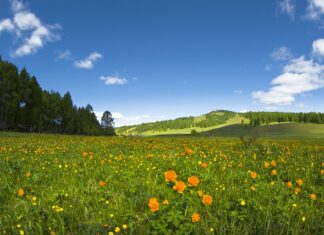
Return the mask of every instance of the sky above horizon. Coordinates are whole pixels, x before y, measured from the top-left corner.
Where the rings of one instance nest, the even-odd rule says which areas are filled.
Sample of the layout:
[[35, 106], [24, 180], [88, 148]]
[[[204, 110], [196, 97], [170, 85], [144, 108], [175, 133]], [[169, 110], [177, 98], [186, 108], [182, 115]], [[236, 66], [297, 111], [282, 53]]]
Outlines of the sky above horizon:
[[0, 0], [0, 54], [2, 58], [15, 64], [20, 68], [26, 67], [30, 74], [36, 76], [43, 89], [58, 91], [62, 94], [69, 91], [75, 104], [79, 106], [92, 105], [98, 116], [105, 110], [112, 111], [117, 126], [167, 119], [184, 116], [197, 115], [220, 109], [242, 112], [247, 111], [265, 111], [324, 112], [324, 0], [251, 0], [247, 1], [207, 0], [96, 0], [68, 1]]

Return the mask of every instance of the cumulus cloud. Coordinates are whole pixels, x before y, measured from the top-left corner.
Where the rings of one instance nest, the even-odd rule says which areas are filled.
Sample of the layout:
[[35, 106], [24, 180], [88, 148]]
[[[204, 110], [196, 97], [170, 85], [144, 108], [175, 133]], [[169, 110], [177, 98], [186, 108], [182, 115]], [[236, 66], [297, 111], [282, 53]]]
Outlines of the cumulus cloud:
[[324, 39], [317, 39], [319, 40], [315, 40], [312, 45], [312, 51], [314, 55], [322, 57], [323, 55], [324, 57]]
[[308, 5], [306, 11], [306, 18], [310, 20], [317, 20], [321, 19], [321, 18], [324, 13], [324, 0], [308, 0]]
[[[140, 115], [123, 115], [122, 113], [118, 112], [112, 112], [112, 115], [114, 119], [115, 125], [116, 127], [133, 125], [150, 122], [161, 121], [159, 120], [164, 120], [167, 118], [164, 116], [160, 116], [154, 117], [150, 115], [146, 114]], [[100, 121], [103, 114], [103, 112], [95, 112], [97, 119]]]
[[277, 48], [271, 53], [271, 57], [273, 60], [280, 61], [285, 61], [289, 60], [293, 58], [293, 56], [290, 50], [288, 49], [290, 48], [284, 47], [279, 47], [281, 48]]
[[76, 68], [85, 69], [91, 69], [95, 66], [94, 65], [95, 62], [103, 57], [103, 55], [97, 52], [93, 52], [86, 58], [81, 60], [75, 61], [74, 60], [74, 65]]
[[281, 13], [286, 14], [287, 14], [290, 19], [290, 20], [294, 20], [295, 16], [295, 7], [296, 9], [295, 5], [292, 0], [281, 0], [280, 2], [279, 0], [278, 6]]
[[20, 44], [20, 45], [11, 55], [14, 57], [21, 57], [29, 55], [34, 54], [40, 49], [48, 42], [54, 41], [60, 39], [59, 35], [54, 32], [58, 29], [60, 29], [60, 25], [57, 24], [53, 25], [49, 25], [42, 23], [40, 19], [36, 15], [30, 11], [22, 1], [16, 0], [11, 0], [11, 10], [13, 14], [13, 19], [8, 19], [10, 18], [0, 20], [0, 33], [3, 31], [14, 32]]
[[272, 86], [269, 91], [256, 91], [252, 93], [252, 97], [262, 103], [270, 107], [274, 106], [283, 105], [291, 105], [295, 101], [295, 97], [309, 91], [316, 90], [324, 87], [324, 66], [315, 62], [312, 60], [306, 60], [304, 56], [291, 60], [283, 69], [283, 73], [270, 82]]
[[116, 75], [112, 76], [102, 76], [101, 75], [100, 80], [103, 80], [106, 85], [124, 85], [128, 83], [128, 80], [126, 78], [120, 77]]

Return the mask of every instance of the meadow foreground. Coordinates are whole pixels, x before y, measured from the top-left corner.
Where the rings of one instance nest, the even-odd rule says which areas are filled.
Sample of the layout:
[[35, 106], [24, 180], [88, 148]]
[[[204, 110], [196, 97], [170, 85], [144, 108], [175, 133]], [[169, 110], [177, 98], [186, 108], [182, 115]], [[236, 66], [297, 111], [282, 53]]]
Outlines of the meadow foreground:
[[305, 142], [290, 140], [264, 140], [249, 144], [243, 144], [237, 139], [193, 138], [155, 138], [83, 137], [51, 135], [3, 135], [0, 140], [0, 233], [5, 234], [324, 234], [324, 200], [324, 140], [318, 140]]

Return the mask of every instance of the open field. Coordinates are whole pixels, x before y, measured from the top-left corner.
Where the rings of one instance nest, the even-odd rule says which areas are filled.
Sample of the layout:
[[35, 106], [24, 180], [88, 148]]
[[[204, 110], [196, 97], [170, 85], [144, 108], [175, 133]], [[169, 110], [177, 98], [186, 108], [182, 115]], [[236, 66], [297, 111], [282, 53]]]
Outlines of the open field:
[[234, 125], [231, 125], [220, 128], [214, 129], [200, 134], [207, 136], [220, 136], [229, 137], [250, 136], [254, 136], [268, 138], [315, 138], [324, 139], [324, 124], [319, 124], [287, 123], [280, 124], [272, 123], [268, 125], [264, 125], [257, 127], [246, 126], [238, 124]]
[[265, 140], [243, 145], [238, 139], [202, 138], [137, 138], [81, 137], [75, 136], [12, 134], [2, 133], [0, 139], [0, 233], [5, 234], [324, 234], [324, 198], [324, 140]]

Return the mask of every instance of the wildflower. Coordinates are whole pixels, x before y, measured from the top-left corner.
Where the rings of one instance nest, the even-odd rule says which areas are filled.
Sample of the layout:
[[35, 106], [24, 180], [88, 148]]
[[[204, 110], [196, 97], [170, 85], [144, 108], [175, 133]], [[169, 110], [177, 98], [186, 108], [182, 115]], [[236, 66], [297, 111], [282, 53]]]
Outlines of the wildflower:
[[269, 162], [264, 162], [264, 167], [267, 168], [270, 166]]
[[253, 186], [251, 186], [251, 190], [254, 191], [257, 189]]
[[24, 230], [20, 230], [19, 233], [20, 235], [24, 235], [24, 233], [25, 235]]
[[298, 194], [299, 193], [301, 189], [298, 187], [297, 186], [294, 190], [295, 194]]
[[120, 232], [120, 228], [118, 227], [116, 227], [115, 230], [116, 233], [119, 233]]
[[183, 193], [184, 189], [185, 191], [186, 186], [184, 182], [183, 181], [180, 181], [176, 182], [176, 183], [173, 187], [173, 189], [177, 191], [179, 193]]
[[245, 200], [241, 200], [240, 204], [241, 206], [245, 206], [246, 204]]
[[171, 170], [166, 172], [165, 173], [165, 180], [169, 182], [175, 182], [177, 177], [177, 175], [175, 171]]
[[188, 182], [190, 186], [197, 187], [200, 181], [198, 177], [194, 176], [192, 176], [188, 178]]
[[299, 179], [296, 181], [299, 186], [301, 186], [303, 184], [303, 180], [301, 179]]
[[195, 152], [193, 150], [187, 147], [185, 148], [185, 152], [187, 155], [191, 155]]
[[211, 227], [210, 230], [210, 232], [214, 232], [214, 228]]
[[26, 177], [30, 177], [31, 175], [30, 171], [29, 173], [28, 171], [26, 174]]
[[197, 193], [199, 197], [202, 197], [203, 196], [203, 192], [200, 190], [198, 190]]
[[302, 220], [304, 223], [306, 219], [303, 215]]
[[203, 195], [202, 202], [206, 205], [211, 205], [213, 200], [212, 197], [213, 196], [207, 195]]
[[209, 165], [205, 162], [203, 162], [199, 165], [203, 168], [205, 168]]
[[316, 194], [310, 194], [310, 197], [309, 195], [310, 199], [315, 200], [316, 200], [317, 197]]
[[254, 179], [257, 177], [257, 173], [253, 171], [250, 172], [250, 176], [253, 180]]
[[273, 175], [277, 175], [277, 171], [276, 170], [272, 170], [271, 174]]
[[106, 182], [102, 181], [100, 181], [99, 184], [102, 188], [103, 187], [106, 185]]
[[157, 198], [154, 197], [149, 199], [149, 204], [148, 204], [151, 210], [151, 212], [155, 212], [159, 210], [159, 203], [157, 199]]
[[193, 223], [195, 223], [199, 221], [200, 219], [200, 217], [199, 213], [195, 213], [197, 212], [193, 213], [191, 218]]
[[293, 186], [291, 181], [288, 181], [286, 184], [288, 188], [291, 188]]
[[111, 214], [109, 215], [111, 219], [112, 218], [114, 217], [114, 214]]
[[271, 166], [275, 167], [276, 165], [276, 161], [274, 160], [271, 161]]
[[165, 200], [161, 203], [164, 205], [169, 205], [169, 201], [167, 200]]
[[109, 232], [108, 235], [114, 235], [114, 233], [113, 232]]
[[293, 206], [295, 209], [297, 206], [297, 204], [294, 203]]
[[125, 231], [128, 227], [126, 224], [123, 224], [122, 227]]
[[18, 190], [18, 196], [24, 196], [25, 194], [24, 190], [21, 188]]
[[324, 174], [324, 170], [322, 170], [320, 171], [322, 175]]

